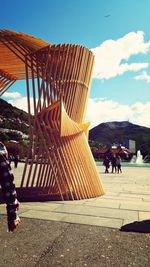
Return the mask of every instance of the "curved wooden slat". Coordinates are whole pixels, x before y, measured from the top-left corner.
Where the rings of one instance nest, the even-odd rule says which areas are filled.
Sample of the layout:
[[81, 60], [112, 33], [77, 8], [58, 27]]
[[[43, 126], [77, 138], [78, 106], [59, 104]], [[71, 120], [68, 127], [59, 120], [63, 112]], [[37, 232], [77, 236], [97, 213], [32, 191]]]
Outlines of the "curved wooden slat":
[[[14, 81], [14, 79], [26, 79], [30, 130], [30, 143], [28, 156], [26, 161], [20, 188], [20, 194], [28, 199], [53, 199], [70, 200], [88, 198], [102, 195], [104, 192], [97, 168], [87, 141], [89, 123], [84, 122], [86, 111], [87, 102], [89, 94], [91, 75], [94, 61], [94, 57], [91, 51], [84, 47], [79, 45], [66, 44], [62, 45], [53, 45], [28, 35], [5, 30], [0, 32], [0, 57], [4, 54], [3, 58], [0, 62], [0, 85], [2, 92], [9, 81]], [[33, 106], [34, 114], [30, 114]], [[28, 80], [32, 79], [32, 83]], [[30, 95], [33, 99], [32, 103]]]

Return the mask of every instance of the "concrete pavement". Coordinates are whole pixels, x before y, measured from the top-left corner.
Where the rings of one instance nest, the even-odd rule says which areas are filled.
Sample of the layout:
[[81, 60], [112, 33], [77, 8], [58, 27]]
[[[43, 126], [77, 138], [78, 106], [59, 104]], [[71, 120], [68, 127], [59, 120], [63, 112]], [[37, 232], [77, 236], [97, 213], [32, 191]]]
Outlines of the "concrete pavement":
[[[123, 232], [118, 230], [122, 225], [135, 220], [142, 220], [146, 219], [150, 220], [150, 179], [149, 177], [150, 169], [144, 168], [123, 168], [123, 174], [103, 174], [103, 167], [99, 167], [99, 171], [107, 194], [102, 197], [94, 199], [76, 201], [56, 202], [51, 202], [21, 203], [19, 211], [22, 223], [13, 234], [7, 232], [6, 219], [5, 215], [1, 216], [0, 233], [0, 267], [70, 267], [86, 267], [150, 267], [150, 236], [149, 231], [146, 233]], [[14, 171], [16, 184], [19, 184], [23, 165], [19, 164], [19, 167]], [[0, 205], [0, 213], [6, 214], [5, 205]]]
[[6, 216], [1, 216], [0, 233], [0, 267], [86, 267], [150, 267], [150, 234], [121, 232], [117, 229], [95, 226], [70, 223], [46, 220], [22, 218], [22, 223], [14, 233], [10, 234], [6, 232]]
[[[64, 201], [42, 202], [31, 202], [21, 203], [20, 209], [19, 213], [20, 217], [46, 220], [78, 224], [108, 227], [113, 228], [120, 228], [121, 226], [134, 221], [140, 221], [150, 219], [150, 168], [144, 167], [123, 167], [123, 172], [120, 174], [105, 174], [103, 166], [99, 166], [98, 168], [105, 190], [106, 194], [101, 197], [90, 199], [75, 201]], [[20, 163], [17, 169], [13, 169], [16, 185], [18, 186], [20, 182], [21, 173], [24, 165]], [[1, 214], [6, 214], [5, 205], [1, 205]]]

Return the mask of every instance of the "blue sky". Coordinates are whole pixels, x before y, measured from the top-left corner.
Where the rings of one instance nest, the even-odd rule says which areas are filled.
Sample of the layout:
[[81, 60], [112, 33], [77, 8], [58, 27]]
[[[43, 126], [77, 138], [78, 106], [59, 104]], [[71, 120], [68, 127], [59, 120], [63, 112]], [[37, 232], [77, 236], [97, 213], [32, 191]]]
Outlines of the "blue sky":
[[[40, 38], [50, 43], [71, 43], [80, 44], [85, 46], [92, 50], [95, 56], [95, 64], [86, 119], [90, 121], [92, 127], [102, 122], [118, 120], [128, 120], [134, 123], [150, 127], [150, 121], [149, 117], [150, 109], [150, 37], [149, 20], [150, 0], [59, 0], [55, 1], [51, 0], [45, 0], [41, 1], [35, 0], [17, 1], [19, 0], [7, 1], [0, 0], [1, 12], [0, 28], [23, 32]], [[21, 106], [25, 107], [25, 84], [17, 82], [2, 98], [21, 108]], [[12, 97], [11, 92], [16, 92]]]

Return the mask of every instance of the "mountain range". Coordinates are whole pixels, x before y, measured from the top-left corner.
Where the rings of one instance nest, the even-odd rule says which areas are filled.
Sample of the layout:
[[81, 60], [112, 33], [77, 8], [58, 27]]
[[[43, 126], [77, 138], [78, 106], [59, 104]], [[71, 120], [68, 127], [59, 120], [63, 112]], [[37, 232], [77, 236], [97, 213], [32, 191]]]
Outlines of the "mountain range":
[[[121, 122], [116, 121], [112, 122], [101, 123], [97, 126], [93, 128], [89, 131], [89, 140], [97, 142], [103, 146], [113, 144], [115, 143], [120, 144], [124, 144], [125, 140], [136, 140], [136, 149], [144, 150], [150, 154], [150, 128], [134, 124], [128, 121], [123, 121]], [[0, 140], [3, 142], [6, 137], [12, 139], [12, 130], [19, 134], [23, 134], [28, 135], [29, 128], [28, 119], [28, 113], [13, 106], [6, 101], [0, 98]], [[16, 138], [16, 135], [13, 134], [13, 138]], [[11, 131], [11, 136], [9, 137], [10, 133], [8, 132]]]
[[138, 125], [131, 123], [128, 121], [121, 121], [123, 122], [113, 121], [115, 122], [110, 122], [102, 123], [97, 126], [93, 128], [89, 131], [89, 140], [98, 142], [104, 145], [108, 145], [116, 143], [119, 144], [124, 144], [126, 140], [132, 140], [136, 141], [136, 149], [145, 150], [150, 152], [150, 128]]

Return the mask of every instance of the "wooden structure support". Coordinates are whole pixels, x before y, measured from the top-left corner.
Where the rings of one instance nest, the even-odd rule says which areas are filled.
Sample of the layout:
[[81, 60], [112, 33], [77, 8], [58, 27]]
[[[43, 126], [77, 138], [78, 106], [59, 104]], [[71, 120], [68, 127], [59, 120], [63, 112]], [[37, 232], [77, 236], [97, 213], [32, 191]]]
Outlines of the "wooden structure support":
[[9, 30], [2, 30], [0, 33], [0, 94], [2, 95], [16, 80], [25, 79], [26, 84], [30, 131], [30, 144], [21, 182], [18, 192], [27, 199], [50, 199], [69, 200], [89, 198], [99, 196], [104, 193], [97, 168], [88, 144], [88, 128], [89, 124], [84, 122], [85, 115], [90, 85], [91, 75], [94, 59], [93, 53], [86, 48], [79, 45], [66, 44], [58, 45], [50, 44], [26, 34], [14, 32]]

